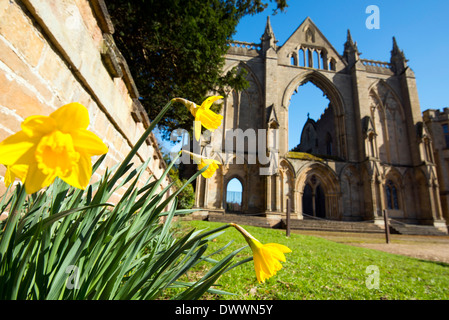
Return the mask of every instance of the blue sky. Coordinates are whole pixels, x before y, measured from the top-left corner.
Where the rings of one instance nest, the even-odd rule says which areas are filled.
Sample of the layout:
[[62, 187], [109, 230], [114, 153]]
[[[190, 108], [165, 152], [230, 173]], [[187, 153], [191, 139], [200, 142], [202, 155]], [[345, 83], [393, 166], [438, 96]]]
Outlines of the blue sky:
[[[264, 31], [268, 14], [279, 46], [283, 44], [308, 15], [338, 52], [342, 54], [348, 28], [356, 42], [362, 58], [383, 61], [389, 61], [392, 47], [392, 37], [395, 36], [400, 49], [404, 51], [409, 65], [416, 75], [418, 92], [420, 99], [421, 110], [449, 108], [449, 60], [447, 56], [449, 52], [449, 0], [390, 0], [376, 1], [354, 0], [324, 0], [316, 1], [288, 0], [288, 7], [285, 13], [272, 14], [272, 6], [260, 14], [243, 18], [240, 23], [234, 36], [234, 40], [260, 43], [260, 38]], [[300, 88], [299, 93], [292, 98], [292, 104], [309, 103], [315, 101], [319, 106], [317, 114], [321, 112], [328, 102], [322, 98], [322, 93], [311, 84]], [[380, 29], [368, 29], [365, 22], [371, 13], [366, 13], [366, 8], [370, 5], [376, 5], [380, 11]], [[307, 117], [307, 112], [311, 112], [311, 118], [317, 119], [312, 109], [305, 112], [304, 108], [296, 108], [298, 114], [293, 116], [302, 119], [298, 122], [303, 123]]]

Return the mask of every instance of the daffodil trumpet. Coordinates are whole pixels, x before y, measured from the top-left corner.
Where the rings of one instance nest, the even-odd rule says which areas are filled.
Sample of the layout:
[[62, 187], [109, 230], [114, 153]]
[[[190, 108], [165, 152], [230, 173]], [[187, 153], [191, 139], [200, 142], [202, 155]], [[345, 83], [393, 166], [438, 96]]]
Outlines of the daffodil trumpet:
[[199, 106], [193, 102], [183, 98], [176, 98], [171, 101], [182, 103], [190, 112], [195, 118], [194, 123], [194, 137], [198, 142], [201, 134], [201, 125], [212, 132], [220, 126], [223, 118], [223, 115], [217, 114], [210, 110], [213, 103], [224, 98], [221, 96], [210, 96]]
[[203, 172], [202, 173], [203, 177], [207, 178], [211, 178], [219, 167], [220, 163], [219, 161], [207, 158], [202, 156], [185, 150], [181, 150], [180, 153], [183, 152], [190, 155], [195, 163], [198, 165], [198, 170], [201, 170], [206, 167], [208, 168]]
[[278, 271], [282, 269], [282, 265], [279, 261], [285, 262], [286, 261], [284, 253], [288, 253], [292, 251], [286, 246], [280, 244], [274, 243], [263, 244], [255, 238], [243, 228], [236, 224], [232, 223], [229, 225], [236, 228], [243, 236], [247, 242], [251, 249], [253, 253], [253, 258], [256, 275], [258, 282], [261, 283], [275, 275]]

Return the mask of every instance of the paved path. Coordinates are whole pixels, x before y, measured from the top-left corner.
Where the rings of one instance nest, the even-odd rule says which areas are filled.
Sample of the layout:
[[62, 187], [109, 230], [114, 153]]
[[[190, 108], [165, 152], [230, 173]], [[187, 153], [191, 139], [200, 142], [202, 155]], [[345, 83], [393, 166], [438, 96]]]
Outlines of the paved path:
[[387, 252], [395, 254], [401, 254], [421, 259], [447, 263], [449, 264], [449, 236], [421, 236], [399, 235], [394, 234], [390, 235], [390, 243], [386, 245], [385, 234], [346, 233], [340, 232], [331, 232], [311, 231], [295, 230], [296, 233], [321, 237], [340, 243], [368, 248]]

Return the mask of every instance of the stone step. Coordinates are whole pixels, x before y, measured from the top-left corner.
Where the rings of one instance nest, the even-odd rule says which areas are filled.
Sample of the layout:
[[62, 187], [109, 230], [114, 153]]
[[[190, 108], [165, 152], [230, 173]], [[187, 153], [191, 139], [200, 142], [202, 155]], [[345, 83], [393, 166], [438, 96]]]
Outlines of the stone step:
[[440, 230], [433, 226], [420, 225], [404, 224], [392, 222], [390, 222], [390, 229], [392, 229], [396, 232], [400, 234], [407, 235], [423, 235], [442, 236], [446, 236], [448, 235], [447, 231], [446, 233]]
[[[302, 220], [298, 219], [290, 219], [290, 229], [295, 230], [332, 231], [343, 232], [372, 233], [385, 233], [383, 226], [377, 225], [371, 222], [355, 222], [343, 221], [306, 219]], [[258, 215], [231, 214], [213, 213], [209, 212], [209, 214], [193, 215], [183, 218], [185, 220], [207, 220], [213, 222], [232, 223], [268, 228], [286, 228], [286, 219], [272, 219]], [[390, 234], [416, 235], [448, 236], [448, 234], [432, 226], [404, 224], [393, 222], [390, 223]]]
[[216, 222], [233, 223], [243, 225], [258, 226], [256, 227], [274, 228], [279, 224], [279, 220], [272, 220], [265, 217], [257, 216], [244, 215], [228, 214], [209, 214], [208, 221]]
[[[384, 233], [384, 229], [380, 226], [369, 222], [349, 222], [326, 220], [311, 220], [307, 219], [303, 220], [295, 219], [290, 219], [290, 229], [303, 230], [328, 231], [351, 232], [374, 233]], [[286, 226], [286, 221], [284, 218], [282, 221], [282, 227], [285, 228]]]

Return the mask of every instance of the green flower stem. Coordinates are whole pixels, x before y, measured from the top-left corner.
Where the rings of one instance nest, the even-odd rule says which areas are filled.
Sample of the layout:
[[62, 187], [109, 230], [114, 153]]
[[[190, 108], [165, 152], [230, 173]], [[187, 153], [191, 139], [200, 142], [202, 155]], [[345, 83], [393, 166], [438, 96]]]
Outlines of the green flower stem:
[[11, 239], [12, 234], [16, 226], [19, 217], [19, 213], [22, 209], [22, 205], [26, 197], [26, 194], [24, 185], [18, 185], [17, 198], [15, 202], [11, 208], [11, 214], [8, 216], [4, 232], [1, 237], [0, 244], [0, 263], [3, 258], [9, 246]]

